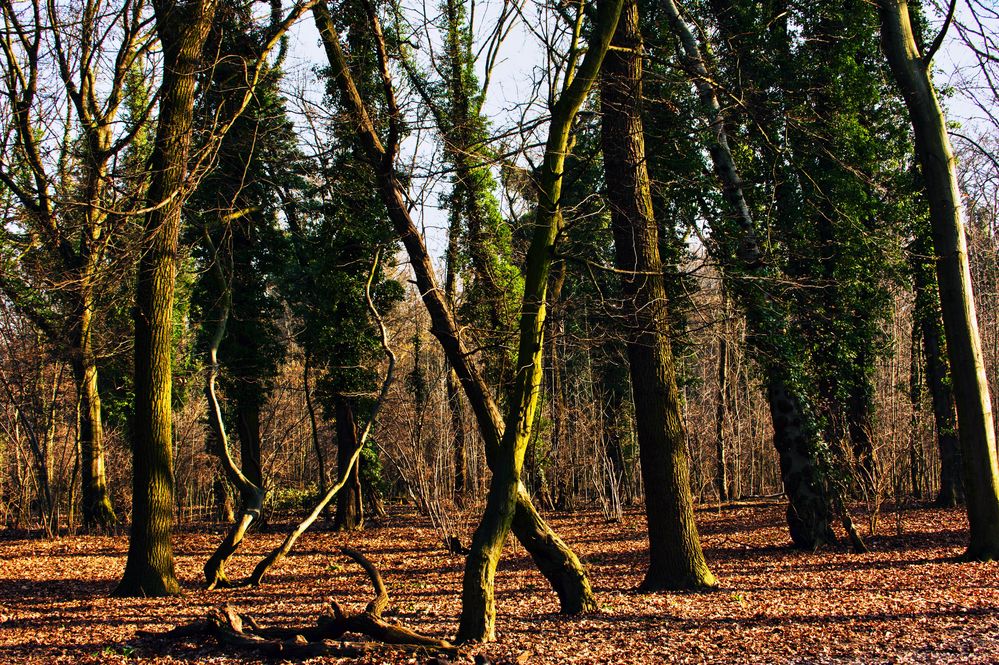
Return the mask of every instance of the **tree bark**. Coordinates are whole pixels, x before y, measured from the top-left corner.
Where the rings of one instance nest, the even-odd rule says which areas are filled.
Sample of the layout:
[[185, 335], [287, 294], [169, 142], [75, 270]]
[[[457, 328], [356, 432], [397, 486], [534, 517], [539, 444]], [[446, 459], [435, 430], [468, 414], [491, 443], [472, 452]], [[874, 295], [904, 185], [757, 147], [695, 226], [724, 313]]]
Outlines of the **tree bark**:
[[831, 527], [831, 507], [824, 481], [824, 448], [807, 397], [795, 379], [801, 364], [793, 342], [788, 335], [788, 314], [767, 287], [775, 269], [769, 265], [744, 193], [742, 182], [729, 144], [724, 115], [704, 57], [693, 33], [684, 21], [674, 0], [663, 0], [663, 6], [672, 29], [680, 41], [684, 67], [697, 88], [704, 116], [710, 128], [708, 150], [729, 211], [724, 223], [713, 225], [714, 250], [719, 252], [727, 285], [747, 316], [747, 342], [764, 374], [774, 433], [774, 445], [778, 452], [784, 489], [789, 501], [787, 516], [790, 535], [795, 547], [813, 550], [835, 540]]
[[334, 405], [336, 421], [338, 475], [347, 479], [337, 498], [337, 508], [333, 526], [336, 531], [353, 531], [363, 529], [364, 517], [359, 469], [361, 462], [360, 458], [356, 464], [351, 463], [358, 444], [357, 426], [353, 408], [348, 398], [337, 395], [334, 399]]
[[648, 590], [712, 588], [718, 584], [703, 555], [695, 522], [687, 456], [687, 440], [670, 341], [668, 305], [659, 248], [658, 228], [653, 213], [650, 182], [645, 158], [644, 135], [640, 110], [642, 90], [642, 42], [637, 1], [626, 2], [604, 65], [601, 83], [602, 137], [607, 195], [610, 206], [617, 268], [622, 271], [627, 345], [648, 524], [649, 565], [641, 588]]
[[930, 79], [929, 64], [921, 55], [912, 31], [907, 2], [903, 0], [879, 0], [883, 46], [891, 70], [906, 102], [915, 135], [916, 156], [920, 165], [929, 204], [937, 274], [965, 474], [965, 487], [970, 528], [970, 542], [964, 557], [970, 560], [988, 561], [999, 558], [999, 468], [997, 464], [995, 430], [987, 378], [985, 372], [968, 259], [961, 199], [956, 177], [955, 159], [950, 144], [944, 117]]
[[964, 489], [961, 452], [956, 419], [954, 397], [949, 377], [950, 370], [947, 356], [940, 310], [939, 292], [933, 282], [932, 251], [932, 237], [921, 229], [917, 229], [914, 241], [910, 249], [915, 295], [913, 334], [920, 338], [925, 372], [925, 382], [930, 393], [936, 436], [940, 458], [940, 487], [936, 499], [937, 506], [952, 507], [964, 503]]
[[[726, 401], [728, 394], [728, 362], [727, 319], [726, 324], [718, 340], [718, 385], [716, 393], [717, 402], [716, 409], [715, 437], [716, 441], [716, 473], [715, 480], [719, 501], [724, 503], [729, 500], [726, 444], [725, 435]], [[727, 318], [727, 310], [724, 295], [722, 295], [722, 316]]]
[[[438, 340], [463, 389], [478, 423], [485, 442], [488, 464], [492, 465], [491, 457], [498, 451], [504, 425], [495, 400], [464, 342], [453, 315], [435, 278], [432, 260], [406, 204], [403, 185], [396, 176], [391, 154], [382, 144], [349, 71], [327, 3], [321, 0], [312, 9], [329, 60], [334, 78], [343, 96], [347, 111], [354, 116], [359, 140], [376, 171], [380, 192], [388, 214], [410, 258], [416, 282], [432, 322], [431, 332]], [[537, 563], [541, 559], [557, 560], [559, 565], [540, 569], [560, 598], [562, 611], [569, 615], [597, 608], [585, 572], [577, 557], [557, 536], [534, 509], [526, 491], [518, 491], [516, 498], [517, 517], [514, 521], [515, 534]]]
[[151, 211], [145, 216], [137, 281], [135, 318], [135, 401], [133, 455], [133, 508], [129, 550], [124, 575], [114, 594], [121, 596], [159, 596], [180, 593], [175, 574], [171, 537], [173, 525], [172, 390], [171, 360], [173, 327], [172, 314], [179, 232], [191, 141], [195, 78], [200, 65], [201, 52], [213, 19], [217, 0], [203, 0], [181, 5], [160, 0], [154, 3], [156, 30], [163, 47], [163, 71], [157, 132], [149, 165], [151, 176], [147, 197]]

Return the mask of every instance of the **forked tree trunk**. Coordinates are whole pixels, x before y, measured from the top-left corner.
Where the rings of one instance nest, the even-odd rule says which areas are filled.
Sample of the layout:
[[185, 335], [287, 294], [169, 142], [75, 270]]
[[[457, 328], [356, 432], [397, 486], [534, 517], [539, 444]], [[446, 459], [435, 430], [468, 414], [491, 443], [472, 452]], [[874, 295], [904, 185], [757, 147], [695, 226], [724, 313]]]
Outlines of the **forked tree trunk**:
[[538, 204], [533, 235], [527, 254], [524, 293], [520, 318], [520, 330], [515, 377], [501, 442], [493, 454], [490, 466], [493, 473], [484, 514], [472, 540], [471, 551], [466, 560], [462, 590], [462, 608], [457, 639], [463, 642], [474, 640], [489, 641], [495, 639], [494, 577], [502, 547], [511, 527], [521, 486], [520, 475], [535, 419], [541, 380], [548, 281], [556, 237], [563, 225], [561, 208], [562, 180], [573, 121], [580, 107], [595, 83], [621, 14], [622, 0], [600, 0], [584, 59], [553, 105], [544, 160], [538, 175]]
[[[464, 390], [479, 425], [487, 449], [487, 463], [498, 449], [503, 430], [503, 423], [495, 400], [465, 345], [451, 310], [435, 278], [432, 260], [406, 204], [403, 186], [396, 176], [391, 153], [384, 148], [350, 74], [327, 3], [321, 0], [312, 9], [331, 66], [332, 74], [342, 95], [347, 111], [354, 116], [359, 140], [377, 174], [380, 193], [390, 219], [409, 255], [416, 282], [432, 322], [432, 329]], [[535, 511], [526, 490], [521, 486], [517, 493], [516, 516], [512, 524], [516, 534], [559, 596], [563, 613], [571, 614], [594, 610], [596, 606], [584, 569], [576, 556]], [[556, 566], [542, 567], [539, 561], [558, 561]]]
[[172, 315], [179, 233], [191, 142], [195, 77], [200, 67], [201, 52], [213, 19], [217, 0], [202, 0], [181, 4], [160, 0], [154, 3], [156, 31], [163, 47], [163, 70], [157, 132], [149, 165], [151, 177], [147, 198], [151, 210], [145, 217], [138, 271], [135, 314], [135, 402], [133, 456], [133, 501], [131, 535], [124, 575], [114, 594], [121, 596], [157, 596], [177, 594], [180, 590], [175, 575], [171, 538], [173, 523], [172, 395], [171, 366], [173, 327]]
[[701, 548], [694, 515], [687, 454], [687, 437], [670, 342], [668, 304], [659, 249], [658, 229], [653, 213], [650, 181], [645, 158], [644, 133], [640, 111], [642, 88], [642, 42], [637, 1], [631, 0], [625, 3], [603, 70], [601, 86], [602, 140], [608, 201], [610, 205], [617, 268], [621, 271], [626, 306], [624, 321], [645, 498], [649, 545], [649, 562], [642, 588], [648, 590], [711, 588], [718, 582], [709, 569]]
[[883, 47], [891, 70], [906, 102], [915, 135], [916, 156], [920, 165], [929, 204], [937, 274], [946, 340], [959, 425], [959, 434], [965, 473], [965, 487], [970, 528], [970, 542], [964, 557], [970, 560], [988, 561], [999, 558], [999, 480], [994, 423], [978, 328], [968, 257], [961, 199], [956, 177], [955, 159], [951, 148], [944, 117], [930, 79], [929, 64], [921, 54], [914, 37], [906, 0], [879, 0]]
[[337, 498], [337, 508], [333, 528], [338, 531], [354, 531], [363, 529], [364, 519], [361, 485], [359, 471], [361, 461], [356, 464], [350, 463], [358, 444], [357, 424], [352, 406], [347, 397], [335, 396], [334, 401], [336, 422], [338, 473], [346, 481]]

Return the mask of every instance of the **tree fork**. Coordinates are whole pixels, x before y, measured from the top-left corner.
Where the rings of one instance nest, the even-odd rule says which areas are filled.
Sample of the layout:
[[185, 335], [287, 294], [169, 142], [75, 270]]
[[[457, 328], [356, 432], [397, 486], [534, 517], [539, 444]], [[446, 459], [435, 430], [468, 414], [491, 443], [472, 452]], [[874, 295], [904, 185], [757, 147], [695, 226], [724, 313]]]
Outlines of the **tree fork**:
[[[410, 216], [405, 200], [403, 187], [395, 175], [392, 151], [383, 147], [349, 71], [327, 3], [321, 0], [313, 6], [313, 15], [328, 57], [334, 78], [342, 94], [347, 108], [355, 117], [359, 140], [375, 169], [381, 194], [389, 216], [410, 257], [419, 290], [432, 322], [432, 329], [465, 392], [485, 440], [488, 460], [499, 447], [503, 425], [497, 404], [463, 342], [452, 312], [436, 280], [431, 259], [417, 227]], [[523, 519], [514, 520], [512, 527], [536, 560], [544, 558], [559, 562], [546, 577], [564, 586], [576, 584], [575, 593], [559, 594], [563, 601], [562, 610], [568, 613], [593, 609], [596, 605], [584, 571], [578, 560], [531, 506], [530, 498], [525, 494], [517, 494], [518, 510], [524, 512]], [[565, 600], [575, 596], [583, 600], [566, 605]], [[526, 511], [520, 504], [531, 507]], [[572, 573], [559, 573], [567, 569]]]

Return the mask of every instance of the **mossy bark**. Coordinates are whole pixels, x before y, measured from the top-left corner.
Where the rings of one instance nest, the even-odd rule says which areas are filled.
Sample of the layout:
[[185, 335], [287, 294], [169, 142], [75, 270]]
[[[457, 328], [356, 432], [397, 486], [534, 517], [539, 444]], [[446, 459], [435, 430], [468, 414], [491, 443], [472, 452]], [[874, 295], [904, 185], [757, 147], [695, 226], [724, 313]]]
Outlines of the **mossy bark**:
[[[377, 173], [380, 192], [389, 216], [410, 258], [416, 281], [432, 322], [431, 331], [438, 340], [465, 393], [485, 440], [487, 455], [491, 460], [500, 452], [505, 429], [495, 398], [465, 345], [451, 309], [436, 281], [432, 260], [406, 204], [403, 185], [396, 176], [393, 164], [394, 155], [383, 146], [349, 70], [327, 2], [320, 0], [313, 8], [313, 14], [329, 59], [332, 73], [348, 111], [354, 116], [358, 138]], [[575, 575], [561, 575], [551, 571], [549, 578], [569, 585], [573, 578], [585, 580], [585, 572], [576, 559], [533, 509], [527, 511], [531, 499], [518, 491], [513, 494], [516, 512], [524, 511], [523, 520], [513, 520], [516, 528], [532, 527], [533, 533], [517, 534], [525, 544], [531, 542], [533, 557], [545, 556], [560, 562], [564, 568], [575, 567]], [[563, 610], [572, 611], [577, 607], [593, 608], [592, 594], [587, 585], [576, 589], [585, 602], [563, 605]], [[619, 0], [614, 0], [601, 5], [601, 16], [619, 11]], [[591, 82], [597, 74], [592, 62], [585, 76], [576, 79]], [[604, 43], [592, 56], [588, 53], [586, 60], [601, 59], [606, 47]], [[509, 500], [510, 492], [497, 497], [493, 501]], [[503, 530], [503, 519], [495, 522], [495, 528]], [[568, 143], [568, 125], [565, 126], [564, 145]], [[489, 621], [471, 622], [484, 628]], [[503, 471], [489, 462], [495, 473]], [[480, 608], [484, 613], [487, 603], [482, 602]], [[568, 109], [556, 108], [559, 115]], [[613, 29], [605, 36], [608, 43]], [[573, 112], [583, 100], [581, 95]], [[488, 563], [483, 567], [488, 574]]]
[[996, 434], [982, 352], [971, 279], [960, 192], [956, 176], [956, 161], [951, 149], [945, 120], [930, 77], [929, 64], [921, 53], [914, 36], [906, 0], [879, 0], [883, 47], [890, 67], [907, 105], [915, 136], [916, 155], [920, 166], [929, 205], [939, 291], [959, 427], [959, 437], [964, 466], [966, 499], [970, 528], [970, 542], [964, 557], [970, 560], [987, 561], [999, 558], [999, 469], [997, 465]]
[[718, 584], [703, 555], [695, 522], [686, 448], [687, 441], [670, 342], [668, 304], [659, 249], [658, 229], [653, 213], [650, 181], [645, 158], [644, 135], [640, 110], [642, 91], [642, 42], [637, 1], [626, 2], [603, 71], [601, 89], [602, 143], [617, 267], [621, 272], [626, 306], [624, 321], [648, 524], [649, 562], [642, 588], [647, 590], [712, 588]]
[[[682, 63], [698, 92], [703, 116], [710, 129], [708, 150], [728, 208], [727, 215], [712, 226], [713, 243], [709, 246], [719, 257], [727, 287], [745, 313], [747, 320], [747, 343], [764, 376], [774, 429], [774, 444], [780, 459], [783, 485], [789, 501], [787, 513], [789, 532], [796, 547], [812, 550], [835, 540], [831, 528], [832, 511], [824, 480], [823, 446], [809, 403], [796, 378], [801, 372], [800, 354], [788, 333], [788, 312], [770, 290], [780, 288], [772, 279], [781, 277], [770, 263], [745, 196], [742, 181], [729, 144], [726, 116], [721, 106], [706, 59], [692, 30], [683, 20], [674, 0], [664, 0], [663, 5], [668, 20], [681, 45]], [[727, 23], [727, 3], [717, 2], [715, 8], [720, 20]]]
[[156, 31], [163, 48], [163, 71], [157, 132], [149, 165], [151, 177], [147, 197], [150, 210], [145, 216], [137, 278], [135, 316], [135, 401], [133, 453], [133, 507], [129, 548], [124, 575], [114, 594], [121, 596], [159, 596], [179, 593], [171, 541], [173, 524], [172, 393], [172, 371], [173, 303], [179, 233], [191, 142], [195, 78], [201, 64], [201, 52], [216, 10], [216, 0], [202, 0], [181, 5], [154, 1]]

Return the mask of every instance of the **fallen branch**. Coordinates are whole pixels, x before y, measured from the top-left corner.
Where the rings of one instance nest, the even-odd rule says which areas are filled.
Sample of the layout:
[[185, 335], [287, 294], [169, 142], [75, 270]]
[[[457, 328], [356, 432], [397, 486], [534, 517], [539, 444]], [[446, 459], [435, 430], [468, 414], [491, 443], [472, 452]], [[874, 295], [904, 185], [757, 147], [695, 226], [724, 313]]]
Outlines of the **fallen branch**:
[[305, 519], [298, 524], [282, 543], [257, 564], [246, 584], [255, 586], [260, 584], [265, 574], [288, 554], [297, 540], [314, 522], [347, 482], [369, 436], [379, 412], [387, 397], [393, 379], [396, 362], [396, 355], [389, 345], [387, 329], [382, 318], [376, 308], [371, 293], [371, 286], [378, 269], [380, 253], [376, 253], [366, 285], [365, 294], [369, 311], [379, 327], [381, 344], [388, 360], [388, 367], [376, 402], [372, 410], [371, 415], [360, 437], [346, 469], [341, 470], [338, 482], [330, 488]]
[[[457, 655], [458, 649], [447, 641], [424, 635], [404, 626], [390, 623], [381, 617], [389, 601], [388, 591], [381, 576], [374, 564], [357, 551], [344, 547], [340, 550], [360, 565], [368, 575], [374, 588], [375, 595], [362, 612], [347, 614], [335, 600], [330, 599], [315, 626], [301, 628], [263, 627], [250, 616], [239, 612], [229, 605], [210, 611], [206, 618], [176, 628], [166, 633], [142, 632], [142, 636], [181, 638], [212, 636], [223, 645], [236, 648], [257, 650], [269, 656], [291, 659], [303, 659], [323, 656], [356, 657], [382, 649], [386, 646], [414, 653]], [[341, 639], [348, 634], [366, 635], [376, 641], [348, 641]]]

